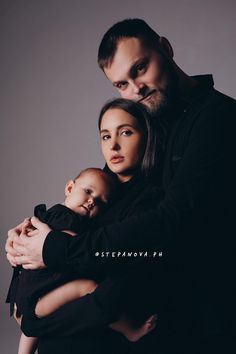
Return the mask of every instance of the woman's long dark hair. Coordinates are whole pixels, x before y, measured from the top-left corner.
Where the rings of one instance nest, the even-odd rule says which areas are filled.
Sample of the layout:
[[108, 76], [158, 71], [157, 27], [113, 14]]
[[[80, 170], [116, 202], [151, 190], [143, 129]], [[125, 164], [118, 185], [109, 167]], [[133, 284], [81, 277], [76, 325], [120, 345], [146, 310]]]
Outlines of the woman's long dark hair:
[[141, 162], [141, 173], [145, 176], [149, 176], [154, 169], [155, 168], [156, 160], [157, 145], [156, 130], [154, 126], [154, 121], [144, 106], [140, 103], [132, 101], [127, 99], [118, 98], [107, 102], [102, 108], [99, 116], [98, 125], [100, 131], [102, 118], [106, 111], [113, 108], [117, 108], [122, 110], [130, 114], [136, 119], [144, 134], [144, 139], [145, 147], [143, 156]]

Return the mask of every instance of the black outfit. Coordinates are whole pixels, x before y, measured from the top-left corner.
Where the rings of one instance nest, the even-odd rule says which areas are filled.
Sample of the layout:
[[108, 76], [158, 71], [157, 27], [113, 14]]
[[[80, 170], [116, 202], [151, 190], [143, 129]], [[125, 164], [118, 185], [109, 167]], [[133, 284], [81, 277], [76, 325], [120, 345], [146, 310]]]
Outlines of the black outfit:
[[[57, 266], [64, 267], [70, 266], [85, 274], [107, 263], [110, 267], [109, 259], [104, 258], [102, 262], [94, 256], [95, 252], [151, 249], [156, 248], [161, 249], [165, 257], [156, 275], [156, 279], [163, 294], [157, 301], [161, 310], [160, 320], [156, 329], [133, 346], [129, 353], [210, 353], [215, 353], [221, 344], [225, 350], [232, 343], [234, 318], [233, 309], [235, 291], [232, 272], [235, 268], [234, 253], [235, 245], [231, 227], [233, 223], [233, 187], [235, 183], [232, 171], [232, 157], [235, 151], [235, 101], [214, 89], [212, 76], [195, 77], [199, 84], [183, 99], [178, 99], [173, 108], [166, 148], [163, 157], [163, 186], [165, 195], [162, 201], [154, 208], [132, 216], [124, 220], [84, 233], [78, 238], [68, 238], [65, 234], [53, 231], [46, 238], [43, 251], [44, 262], [49, 268]], [[93, 323], [109, 323], [112, 319], [112, 314], [105, 311], [107, 304], [116, 304], [117, 299], [115, 287], [103, 292], [95, 291], [93, 296], [84, 297], [82, 301], [76, 301], [41, 322], [27, 320], [23, 318], [22, 329], [27, 335], [75, 335], [85, 328], [92, 328]], [[134, 264], [138, 259], [129, 258], [129, 263]]]
[[[124, 258], [118, 258], [116, 264], [111, 260], [111, 267], [107, 267], [107, 262], [89, 274], [87, 272], [87, 278], [95, 279], [99, 283], [95, 296], [91, 294], [80, 298], [82, 307], [84, 300], [88, 304], [87, 298], [94, 298], [91, 303], [91, 316], [85, 313], [86, 321], [91, 321], [91, 328], [78, 336], [68, 333], [69, 337], [56, 338], [39, 334], [39, 352], [44, 354], [54, 352], [72, 354], [76, 353], [79, 346], [81, 354], [94, 353], [110, 353], [114, 345], [114, 354], [129, 349], [129, 344], [127, 340], [107, 327], [106, 317], [117, 320], [121, 312], [125, 312], [136, 325], [142, 323], [148, 316], [154, 312], [156, 298], [153, 285], [151, 286], [152, 296], [148, 295], [148, 305], [145, 301], [150, 280], [154, 278], [154, 269], [157, 258], [153, 258], [151, 253], [150, 259], [145, 256], [142, 266], [136, 265], [129, 265]], [[118, 185], [116, 194], [113, 198], [113, 202], [101, 216], [84, 223], [89, 229], [96, 228], [104, 224], [108, 225], [112, 223], [122, 221], [137, 212], [142, 212], [157, 205], [162, 196], [161, 190], [153, 184], [152, 180], [147, 180], [137, 175], [128, 182]], [[18, 276], [19, 281], [16, 294], [13, 298], [24, 317], [35, 321], [34, 308], [38, 298], [58, 286], [73, 279], [83, 276], [80, 272], [73, 272], [74, 267], [68, 266], [65, 271], [57, 272], [48, 269], [32, 271], [23, 270]], [[79, 224], [85, 220], [81, 217], [75, 219], [69, 209], [61, 205], [57, 205], [47, 211], [40, 206], [36, 208], [35, 215], [52, 227], [57, 229], [80, 229]], [[103, 317], [101, 322], [101, 310], [97, 314], [93, 311], [97, 294], [101, 294], [106, 297], [112, 288], [116, 298], [117, 308], [113, 309], [113, 302], [106, 302]], [[136, 299], [130, 298], [131, 290], [136, 293]], [[140, 290], [140, 280], [143, 286]], [[94, 321], [95, 315], [99, 321]]]
[[[14, 268], [13, 275], [7, 297], [6, 302], [10, 303], [10, 315], [13, 315], [14, 302], [17, 306], [18, 315], [23, 314], [28, 316], [34, 312], [35, 305], [40, 297], [55, 288], [71, 280], [78, 278], [78, 273], [73, 272], [73, 270], [61, 272], [49, 269], [32, 271], [24, 269], [20, 266]], [[62, 204], [57, 204], [47, 210], [45, 204], [39, 204], [34, 209], [34, 216], [38, 217], [43, 222], [48, 224], [53, 229], [58, 231], [67, 230], [78, 232], [83, 230], [88, 223], [88, 219], [81, 216]]]

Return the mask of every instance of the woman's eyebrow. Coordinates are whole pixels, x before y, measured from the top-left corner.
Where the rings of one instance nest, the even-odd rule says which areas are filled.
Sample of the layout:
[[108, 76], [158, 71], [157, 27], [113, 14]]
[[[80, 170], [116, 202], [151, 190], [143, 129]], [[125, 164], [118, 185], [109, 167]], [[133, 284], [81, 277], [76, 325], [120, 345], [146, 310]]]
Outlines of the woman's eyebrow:
[[120, 125], [116, 127], [118, 128], [116, 129], [120, 129], [124, 127], [129, 127], [133, 128], [135, 127], [131, 124], [127, 123], [123, 124]]
[[102, 129], [101, 131], [100, 129], [100, 134], [104, 132], [108, 132], [110, 131], [106, 129]]
[[[126, 124], [122, 124], [114, 128], [118, 130], [124, 127], [129, 127], [134, 128], [134, 126], [128, 123], [124, 123]], [[110, 131], [107, 129], [103, 129], [99, 131], [101, 132], [99, 133], [108, 132]]]

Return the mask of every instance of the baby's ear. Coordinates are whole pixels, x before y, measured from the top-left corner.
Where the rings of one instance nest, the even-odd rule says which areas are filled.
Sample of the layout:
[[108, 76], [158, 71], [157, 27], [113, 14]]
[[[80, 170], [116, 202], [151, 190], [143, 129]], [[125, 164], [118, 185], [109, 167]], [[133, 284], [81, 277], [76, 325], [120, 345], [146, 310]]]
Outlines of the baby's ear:
[[73, 180], [69, 180], [66, 184], [65, 189], [65, 195], [68, 196], [69, 196], [73, 188], [75, 183], [74, 182]]

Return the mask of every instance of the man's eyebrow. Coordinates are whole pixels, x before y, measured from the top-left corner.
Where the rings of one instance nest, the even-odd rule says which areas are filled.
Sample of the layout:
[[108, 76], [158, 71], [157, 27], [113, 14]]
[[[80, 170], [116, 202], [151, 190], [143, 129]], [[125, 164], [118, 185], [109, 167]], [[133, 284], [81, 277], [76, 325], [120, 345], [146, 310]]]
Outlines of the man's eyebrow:
[[[124, 123], [126, 124], [122, 124], [116, 127], [116, 129], [120, 129], [124, 127], [129, 127], [134, 128], [134, 126], [128, 123]], [[100, 129], [100, 134], [105, 132], [109, 132], [109, 130], [107, 129], [102, 129], [101, 131]]]

